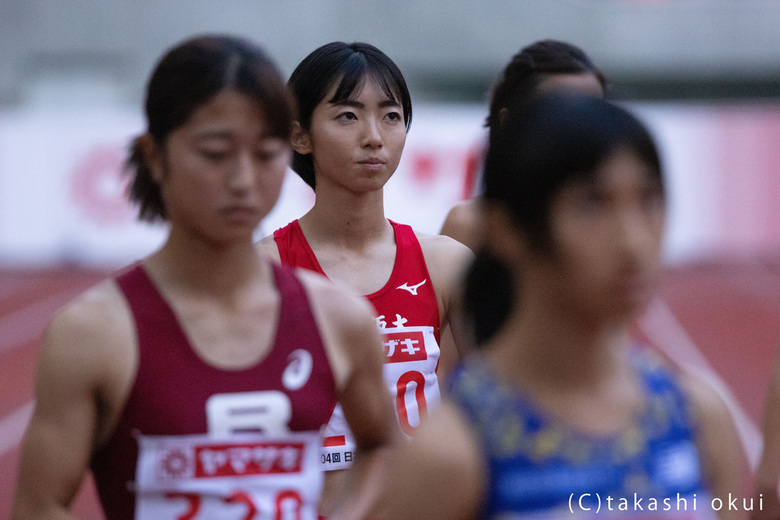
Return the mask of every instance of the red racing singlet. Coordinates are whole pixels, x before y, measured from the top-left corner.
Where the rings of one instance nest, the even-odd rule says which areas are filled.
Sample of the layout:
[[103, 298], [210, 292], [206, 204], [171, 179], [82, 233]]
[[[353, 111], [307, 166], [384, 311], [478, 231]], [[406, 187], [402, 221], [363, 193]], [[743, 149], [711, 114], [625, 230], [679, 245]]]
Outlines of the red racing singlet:
[[[440, 326], [438, 302], [419, 242], [411, 226], [390, 222], [394, 228], [397, 252], [391, 276], [382, 288], [366, 297], [374, 306], [376, 313], [375, 318], [383, 339], [385, 354], [384, 377], [395, 403], [399, 425], [410, 436], [426, 414], [440, 403], [440, 392], [436, 372], [439, 356]], [[326, 275], [301, 230], [297, 219], [274, 233], [282, 264], [308, 269]], [[322, 462], [328, 470], [345, 468], [351, 465], [355, 446], [340, 407], [337, 407], [326, 429], [322, 457]]]
[[91, 465], [107, 519], [158, 518], [242, 518], [251, 512], [254, 518], [274, 518], [280, 509], [290, 509], [303, 518], [315, 518], [321, 487], [321, 471], [319, 463], [320, 429], [328, 420], [338, 399], [334, 378], [304, 287], [290, 269], [273, 265], [274, 278], [281, 300], [275, 340], [269, 353], [255, 365], [244, 369], [224, 370], [208, 364], [193, 350], [173, 310], [158, 291], [140, 264], [115, 279], [134, 315], [138, 341], [138, 366], [133, 385], [118, 423], [109, 441], [97, 452]]

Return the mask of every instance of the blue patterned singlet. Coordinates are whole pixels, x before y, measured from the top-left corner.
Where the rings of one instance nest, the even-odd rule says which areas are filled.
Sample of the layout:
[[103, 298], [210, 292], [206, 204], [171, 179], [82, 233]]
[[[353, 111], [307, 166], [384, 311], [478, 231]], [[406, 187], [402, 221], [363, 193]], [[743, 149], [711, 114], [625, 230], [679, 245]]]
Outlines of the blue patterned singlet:
[[489, 473], [488, 492], [484, 503], [483, 518], [602, 518], [621, 517], [644, 518], [713, 518], [709, 507], [710, 495], [703, 482], [698, 453], [694, 440], [694, 427], [686, 398], [673, 372], [648, 352], [638, 350], [631, 355], [635, 369], [644, 386], [645, 403], [641, 412], [629, 426], [612, 436], [597, 436], [586, 434], [542, 413], [521, 390], [500, 383], [488, 363], [478, 357], [468, 359], [454, 371], [449, 382], [449, 397], [465, 414], [482, 443]]

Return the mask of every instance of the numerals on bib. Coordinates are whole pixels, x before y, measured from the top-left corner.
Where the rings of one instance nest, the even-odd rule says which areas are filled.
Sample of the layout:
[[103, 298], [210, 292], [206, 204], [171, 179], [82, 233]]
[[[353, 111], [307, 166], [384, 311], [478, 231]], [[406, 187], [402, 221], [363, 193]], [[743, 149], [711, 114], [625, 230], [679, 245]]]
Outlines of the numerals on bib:
[[203, 520], [215, 518], [222, 520], [314, 520], [322, 483], [322, 474], [319, 463], [320, 432], [290, 432], [283, 436], [273, 437], [262, 434], [236, 434], [231, 440], [215, 439], [207, 435], [169, 436], [140, 436], [139, 441], [139, 459], [136, 476], [136, 520]]
[[398, 379], [396, 387], [396, 406], [398, 414], [399, 423], [403, 431], [408, 435], [412, 435], [416, 426], [411, 425], [409, 414], [409, 406], [407, 406], [408, 395], [410, 392], [410, 384], [413, 388], [413, 397], [411, 401], [417, 411], [418, 417], [418, 425], [427, 415], [427, 404], [425, 394], [425, 376], [421, 373], [417, 371], [411, 371], [405, 373]]
[[300, 520], [302, 513], [303, 500], [299, 493], [294, 490], [284, 490], [278, 493], [268, 509], [264, 510], [256, 503], [250, 494], [239, 491], [222, 498], [210, 496], [205, 497], [199, 494], [179, 492], [167, 493], [164, 497], [175, 506], [174, 502], [183, 501], [185, 510], [177, 516], [173, 517], [177, 520], [198, 520], [198, 518], [212, 518], [212, 515], [218, 512], [226, 518], [241, 520]]

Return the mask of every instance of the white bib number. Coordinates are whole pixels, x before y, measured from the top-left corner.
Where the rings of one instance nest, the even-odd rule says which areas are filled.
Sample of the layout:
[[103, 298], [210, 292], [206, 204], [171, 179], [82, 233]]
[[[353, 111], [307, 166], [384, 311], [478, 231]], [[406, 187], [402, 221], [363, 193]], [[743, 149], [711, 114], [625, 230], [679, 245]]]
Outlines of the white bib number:
[[280, 391], [260, 391], [252, 392], [213, 395], [206, 401], [206, 412], [209, 432], [212, 436], [226, 438], [236, 433], [261, 432], [273, 435], [283, 434], [289, 431], [288, 424], [292, 414], [291, 404], [287, 395]]

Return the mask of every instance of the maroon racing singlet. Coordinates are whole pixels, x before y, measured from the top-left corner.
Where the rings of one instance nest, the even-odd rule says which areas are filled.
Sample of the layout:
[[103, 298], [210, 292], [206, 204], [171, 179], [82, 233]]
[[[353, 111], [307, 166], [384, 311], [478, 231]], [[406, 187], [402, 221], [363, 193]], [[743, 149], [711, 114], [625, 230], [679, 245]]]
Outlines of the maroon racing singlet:
[[[276, 334], [271, 350], [260, 362], [246, 369], [230, 370], [217, 368], [203, 361], [192, 348], [176, 316], [140, 264], [115, 279], [133, 312], [138, 338], [138, 365], [131, 391], [115, 430], [106, 444], [99, 449], [91, 464], [102, 505], [109, 520], [134, 518], [137, 466], [140, 438], [163, 439], [209, 438], [229, 439], [260, 432], [317, 432], [329, 419], [337, 401], [337, 392], [331, 368], [304, 288], [291, 269], [273, 265], [274, 279], [281, 298]], [[183, 471], [180, 453], [174, 449], [167, 471]], [[231, 480], [242, 476], [233, 474]], [[217, 452], [209, 445], [212, 454]]]

